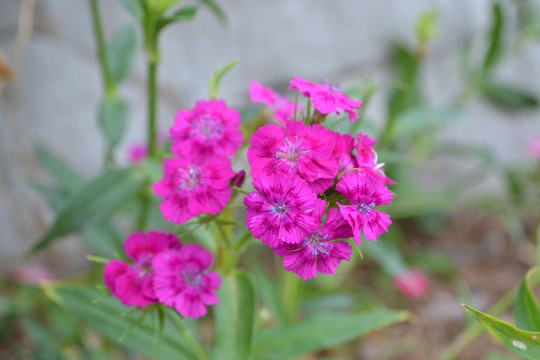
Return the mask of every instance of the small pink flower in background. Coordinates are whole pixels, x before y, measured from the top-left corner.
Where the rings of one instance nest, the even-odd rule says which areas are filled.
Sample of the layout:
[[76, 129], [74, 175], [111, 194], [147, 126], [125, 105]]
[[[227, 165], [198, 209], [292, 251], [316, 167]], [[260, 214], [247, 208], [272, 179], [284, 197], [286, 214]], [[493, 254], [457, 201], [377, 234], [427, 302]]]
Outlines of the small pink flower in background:
[[175, 235], [155, 231], [151, 231], [146, 234], [139, 232], [131, 234], [126, 240], [124, 247], [126, 254], [135, 263], [129, 264], [120, 260], [115, 259], [110, 261], [105, 267], [104, 272], [104, 279], [105, 283], [111, 291], [112, 295], [120, 299], [123, 304], [127, 306], [145, 306], [156, 303], [157, 300], [153, 288], [153, 277], [152, 258], [163, 251], [176, 249], [180, 249], [182, 246]]
[[342, 238], [348, 238], [353, 236], [351, 228], [341, 215], [338, 209], [330, 209], [326, 220], [321, 229], [320, 224], [326, 209], [326, 202], [317, 198], [314, 216], [317, 225], [309, 232], [305, 233], [302, 243], [296, 244], [282, 244], [277, 247], [273, 253], [284, 258], [283, 264], [285, 269], [298, 275], [304, 280], [315, 277], [318, 272], [325, 274], [335, 274], [335, 270], [343, 260], [349, 261], [352, 250], [351, 246], [345, 241], [331, 241]]
[[304, 234], [309, 233], [318, 225], [313, 214], [316, 204], [319, 200], [309, 187], [306, 182], [297, 176], [269, 175], [261, 175], [253, 180], [253, 185], [258, 192], [254, 192], [247, 195], [244, 200], [247, 211], [246, 222], [254, 237], [259, 239], [270, 247], [275, 248], [281, 244], [297, 244], [301, 242]]
[[232, 169], [230, 159], [214, 156], [203, 163], [198, 164], [186, 159], [178, 158], [166, 159], [164, 163], [164, 175], [162, 179], [153, 185], [155, 193], [164, 199], [160, 205], [160, 209], [167, 220], [180, 225], [202, 213], [216, 214], [222, 211], [228, 202], [231, 194], [230, 181], [235, 174]]
[[44, 267], [32, 265], [21, 265], [13, 268], [9, 273], [9, 277], [11, 281], [21, 284], [39, 286], [42, 281], [46, 281], [54, 279], [52, 271]]
[[[252, 101], [266, 104], [277, 120], [280, 125], [283, 125], [286, 121], [294, 119], [295, 103], [286, 98], [286, 97], [275, 92], [270, 88], [266, 87], [254, 80], [252, 80], [249, 91], [250, 97]], [[301, 111], [300, 106], [297, 106], [297, 111]]]
[[407, 298], [412, 299], [416, 299], [422, 296], [428, 292], [430, 284], [428, 280], [424, 274], [419, 270], [415, 268], [410, 268], [408, 272], [400, 274], [394, 277], [393, 281], [396, 288], [404, 294]]
[[[148, 148], [146, 142], [135, 142], [128, 147], [127, 152], [127, 159], [128, 163], [134, 165], [138, 164], [144, 160], [148, 155]], [[158, 131], [157, 138], [157, 142], [160, 147], [166, 142], [166, 137], [164, 133]]]
[[162, 303], [176, 309], [182, 316], [196, 318], [203, 316], [207, 313], [206, 305], [215, 305], [219, 303], [219, 298], [215, 295], [221, 284], [221, 279], [218, 273], [207, 271], [212, 266], [213, 258], [211, 253], [197, 244], [187, 244], [179, 251], [167, 251], [156, 256], [152, 262], [154, 269], [154, 288], [157, 299]]
[[391, 191], [385, 185], [383, 179], [375, 177], [367, 173], [354, 173], [345, 174], [337, 184], [336, 187], [337, 191], [344, 195], [352, 205], [346, 205], [338, 204], [342, 215], [352, 228], [354, 235], [354, 239], [360, 247], [361, 243], [361, 232], [369, 240], [376, 241], [378, 236], [386, 232], [388, 227], [391, 223], [390, 216], [384, 213], [374, 210], [374, 206], [389, 204], [393, 199]]
[[176, 116], [175, 123], [170, 130], [170, 136], [172, 140], [171, 147], [172, 153], [176, 155], [191, 158], [198, 162], [202, 162], [214, 156], [219, 156], [232, 158], [243, 143], [243, 138], [239, 127], [241, 123], [240, 114], [237, 110], [228, 108], [226, 104], [223, 100], [212, 100], [206, 101], [200, 100], [192, 110], [187, 110], [181, 109]]
[[528, 141], [528, 151], [530, 156], [534, 158], [540, 159], [540, 136], [539, 136]]
[[271, 124], [259, 128], [252, 136], [247, 154], [253, 177], [255, 178], [261, 175], [282, 174], [298, 175], [308, 182], [313, 187], [313, 191], [317, 193], [323, 192], [332, 182], [321, 184], [314, 182], [324, 178], [332, 180], [336, 177], [338, 169], [337, 159], [333, 156], [335, 136], [333, 132], [319, 125], [308, 126], [301, 122], [287, 122], [286, 128]]
[[313, 83], [296, 76], [294, 78], [290, 83], [290, 89], [297, 89], [306, 97], [310, 97], [316, 110], [323, 114], [335, 113], [339, 115], [342, 110], [347, 113], [351, 122], [358, 118], [358, 115], [356, 111], [362, 104], [362, 102], [351, 99], [342, 92], [337, 89], [338, 85], [328, 85], [326, 80], [324, 84]]
[[139, 163], [145, 159], [147, 157], [148, 153], [148, 148], [146, 144], [147, 143], [135, 143], [128, 147], [128, 161], [129, 163], [134, 165]]

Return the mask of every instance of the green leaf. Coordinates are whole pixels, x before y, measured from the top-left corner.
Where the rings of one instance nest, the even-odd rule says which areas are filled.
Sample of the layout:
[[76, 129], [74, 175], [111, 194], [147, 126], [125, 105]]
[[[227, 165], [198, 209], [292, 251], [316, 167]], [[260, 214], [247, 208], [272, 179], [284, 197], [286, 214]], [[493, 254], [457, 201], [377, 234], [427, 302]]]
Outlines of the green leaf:
[[532, 332], [520, 330], [508, 323], [502, 321], [466, 305], [462, 305], [465, 309], [495, 337], [502, 345], [521, 356], [531, 360], [540, 359], [540, 332]]
[[120, 230], [110, 221], [106, 221], [98, 226], [91, 229], [83, 234], [82, 238], [86, 245], [90, 248], [97, 254], [108, 257], [112, 257], [116, 254], [123, 254], [123, 247], [124, 237]]
[[141, 23], [143, 22], [144, 14], [144, 9], [142, 5], [140, 0], [120, 0], [121, 2], [128, 11]]
[[523, 330], [540, 332], [540, 309], [535, 295], [531, 286], [531, 278], [537, 276], [540, 272], [540, 267], [535, 267], [528, 271], [521, 284], [518, 291], [515, 306], [515, 314], [516, 327]]
[[252, 345], [255, 320], [255, 291], [251, 278], [243, 272], [237, 272], [234, 276], [230, 275], [223, 278], [222, 286], [218, 292], [218, 297], [221, 299], [219, 305], [214, 308], [214, 312], [216, 324], [212, 359], [222, 359], [226, 360], [231, 359], [246, 360], [251, 358]]
[[286, 326], [272, 328], [259, 333], [255, 340], [255, 355], [262, 359], [284, 359], [290, 357], [295, 357], [311, 353], [347, 342], [360, 337], [368, 333], [396, 323], [405, 321], [410, 318], [410, 314], [406, 312], [378, 309], [354, 314], [342, 313], [322, 313], [309, 317], [298, 323]]
[[157, 21], [156, 26], [158, 31], [162, 30], [165, 27], [170, 24], [179, 22], [192, 20], [198, 11], [198, 7], [194, 6], [189, 6], [191, 7], [186, 7], [175, 12], [173, 14], [161, 16]]
[[398, 116], [394, 130], [393, 136], [397, 138], [404, 136], [408, 136], [424, 132], [435, 129], [435, 128], [447, 125], [453, 122], [463, 115], [463, 111], [461, 109], [453, 108], [444, 109], [428, 108], [413, 108], [405, 111]]
[[126, 25], [118, 30], [107, 47], [107, 57], [108, 69], [110, 73], [112, 81], [116, 84], [122, 82], [132, 67], [137, 49], [137, 41], [136, 28], [132, 25]]
[[485, 81], [482, 85], [483, 94], [492, 102], [496, 105], [500, 106], [509, 110], [517, 110], [538, 107], [538, 98], [533, 94], [525, 90], [517, 88], [512, 86]]
[[399, 83], [396, 89], [390, 95], [388, 107], [389, 113], [388, 115], [389, 119], [393, 119], [407, 108], [417, 106], [420, 102], [420, 93], [418, 85], [418, 76], [421, 63], [421, 59], [412, 51], [398, 44], [393, 51], [393, 63], [395, 76]]
[[179, 0], [141, 0], [145, 2], [147, 9], [154, 13], [154, 16], [159, 16], [168, 10], [179, 2]]
[[[141, 317], [142, 313], [133, 311], [125, 315], [127, 308], [121, 304], [119, 300], [113, 297], [104, 298], [96, 304], [92, 302], [103, 297], [104, 293], [91, 287], [76, 285], [62, 285], [48, 284], [43, 287], [47, 296], [74, 315], [85, 322], [91, 327], [118, 345], [130, 351], [152, 356], [158, 329], [143, 323], [131, 329], [121, 343], [118, 339]], [[158, 359], [197, 359], [187, 341], [183, 336], [179, 336], [178, 331], [168, 322], [165, 326]]]
[[218, 19], [224, 25], [228, 23], [228, 20], [224, 12], [218, 4], [213, 0], [198, 0], [202, 3], [209, 7], [210, 9]]
[[254, 335], [255, 321], [256, 297], [254, 286], [250, 276], [243, 272], [238, 272], [236, 275], [237, 297], [237, 322], [238, 326], [236, 338], [236, 355], [235, 359], [242, 360], [247, 360], [251, 358], [252, 348]]
[[49, 151], [44, 147], [40, 145], [36, 145], [35, 150], [41, 164], [51, 176], [53, 176], [58, 183], [70, 193], [77, 191], [84, 183], [84, 179], [65, 162]]
[[105, 98], [100, 105], [98, 122], [101, 129], [107, 139], [109, 148], [112, 149], [119, 143], [124, 133], [126, 126], [128, 114], [128, 106], [124, 101], [117, 99], [111, 99]]
[[55, 187], [47, 186], [37, 183], [32, 183], [33, 187], [40, 192], [42, 196], [46, 199], [49, 205], [55, 212], [59, 212], [63, 207], [65, 203], [67, 196], [66, 192], [59, 189]]
[[127, 169], [108, 172], [101, 176], [87, 183], [68, 200], [65, 206], [58, 214], [54, 222], [43, 237], [29, 252], [27, 256], [33, 255], [33, 254], [49, 245], [52, 241], [60, 237], [71, 233], [76, 232], [109, 219], [112, 214], [128, 202], [144, 185], [144, 179], [141, 174], [133, 169]]
[[492, 11], [493, 16], [492, 21], [493, 21], [490, 34], [489, 41], [490, 44], [485, 56], [484, 60], [483, 69], [484, 74], [493, 67], [502, 55], [502, 33], [504, 24], [504, 20], [500, 3], [494, 3]]
[[286, 316], [284, 312], [280, 298], [274, 282], [266, 273], [259, 264], [254, 264], [250, 267], [256, 279], [256, 283], [262, 298], [265, 304], [270, 310], [273, 314], [276, 320], [278, 325], [283, 325], [286, 321]]
[[208, 79], [208, 84], [209, 94], [212, 99], [218, 98], [219, 94], [219, 86], [222, 79], [225, 74], [226, 74], [239, 63], [239, 59], [235, 59], [228, 64], [222, 69], [216, 69], [214, 72], [214, 76]]

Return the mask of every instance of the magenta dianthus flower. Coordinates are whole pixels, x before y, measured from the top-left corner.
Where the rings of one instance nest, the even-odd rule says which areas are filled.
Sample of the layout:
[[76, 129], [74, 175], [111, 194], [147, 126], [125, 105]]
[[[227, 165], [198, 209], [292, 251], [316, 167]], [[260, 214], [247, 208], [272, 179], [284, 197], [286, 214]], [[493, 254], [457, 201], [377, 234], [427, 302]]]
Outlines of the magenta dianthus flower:
[[155, 231], [151, 231], [146, 234], [139, 232], [131, 234], [125, 241], [124, 248], [127, 256], [135, 262], [131, 264], [113, 258], [104, 268], [104, 279], [105, 283], [111, 291], [112, 295], [120, 299], [123, 304], [127, 306], [145, 306], [156, 303], [157, 299], [153, 287], [153, 272], [152, 261], [153, 257], [162, 252], [169, 250], [175, 250], [180, 249], [182, 245], [174, 234], [169, 234]]
[[376, 241], [378, 236], [387, 231], [388, 226], [391, 224], [390, 216], [384, 213], [374, 210], [374, 206], [389, 204], [393, 198], [391, 192], [386, 186], [383, 179], [375, 177], [367, 173], [362, 173], [355, 172], [345, 174], [337, 184], [336, 187], [337, 191], [344, 195], [351, 204], [347, 205], [338, 204], [342, 215], [352, 228], [354, 234], [354, 238], [358, 245], [361, 245], [361, 235], [362, 231], [368, 240]]
[[277, 174], [298, 175], [314, 186], [313, 191], [317, 193], [323, 192], [329, 185], [322, 189], [315, 181], [321, 179], [333, 179], [337, 176], [338, 164], [333, 154], [335, 137], [333, 132], [319, 125], [308, 126], [301, 122], [294, 122], [288, 121], [285, 128], [272, 124], [261, 127], [252, 135], [247, 155], [254, 179], [263, 174]]
[[241, 123], [240, 114], [237, 110], [228, 108], [226, 104], [223, 100], [212, 100], [204, 101], [202, 100], [197, 102], [196, 106], [191, 110], [181, 109], [176, 116], [175, 123], [170, 129], [171, 145], [171, 149], [172, 153], [180, 156], [192, 158], [199, 162], [216, 155], [232, 158], [243, 143], [243, 138], [239, 128]]
[[322, 200], [318, 199], [314, 212], [314, 216], [317, 223], [311, 232], [304, 235], [303, 241], [298, 244], [285, 244], [279, 245], [273, 253], [284, 258], [283, 264], [285, 269], [298, 275], [304, 280], [315, 277], [318, 272], [325, 274], [335, 274], [335, 270], [343, 260], [349, 261], [352, 250], [351, 246], [345, 241], [331, 241], [336, 239], [353, 237], [351, 228], [341, 215], [338, 209], [330, 209], [326, 220], [321, 229], [320, 224], [326, 208], [326, 202]]
[[357, 151], [357, 167], [363, 171], [368, 173], [376, 177], [382, 177], [387, 185], [394, 185], [397, 183], [391, 179], [385, 174], [383, 168], [385, 163], [377, 163], [378, 159], [378, 155], [374, 149], [374, 146], [377, 142], [377, 140], [371, 138], [367, 135], [359, 133], [356, 137], [355, 147]]
[[345, 94], [337, 89], [337, 85], [333, 85], [313, 83], [299, 77], [295, 76], [294, 80], [290, 81], [290, 89], [297, 89], [306, 97], [311, 97], [313, 105], [320, 113], [325, 114], [333, 113], [340, 114], [341, 110], [345, 111], [348, 115], [351, 122], [358, 118], [358, 115], [356, 111], [362, 104], [362, 102], [351, 99]]
[[179, 225], [202, 213], [216, 214], [222, 211], [228, 202], [231, 194], [231, 189], [228, 185], [231, 179], [235, 174], [231, 166], [230, 160], [226, 158], [212, 157], [203, 163], [198, 164], [186, 159], [178, 158], [166, 159], [164, 165], [164, 175], [162, 179], [153, 185], [155, 193], [164, 199], [160, 205], [160, 209], [166, 219]]
[[262, 175], [254, 179], [253, 184], [257, 191], [247, 195], [244, 200], [247, 211], [246, 222], [254, 237], [259, 239], [272, 248], [284, 243], [293, 244], [300, 243], [306, 234], [310, 233], [317, 223], [313, 213], [318, 200], [305, 181], [297, 176], [269, 175]]
[[174, 308], [184, 317], [198, 318], [207, 314], [207, 305], [215, 305], [219, 303], [219, 298], [215, 295], [221, 284], [221, 279], [218, 273], [207, 271], [212, 266], [213, 256], [209, 251], [197, 244], [187, 244], [179, 251], [172, 251], [164, 252], [155, 257], [152, 262], [154, 269], [154, 291], [159, 302]]
[[[264, 86], [255, 80], [252, 80], [249, 91], [250, 97], [252, 101], [266, 104], [276, 119], [279, 124], [283, 125], [286, 121], [294, 119], [295, 103], [291, 101], [284, 96], [276, 92], [272, 89]], [[296, 111], [300, 111], [300, 106], [298, 106]]]

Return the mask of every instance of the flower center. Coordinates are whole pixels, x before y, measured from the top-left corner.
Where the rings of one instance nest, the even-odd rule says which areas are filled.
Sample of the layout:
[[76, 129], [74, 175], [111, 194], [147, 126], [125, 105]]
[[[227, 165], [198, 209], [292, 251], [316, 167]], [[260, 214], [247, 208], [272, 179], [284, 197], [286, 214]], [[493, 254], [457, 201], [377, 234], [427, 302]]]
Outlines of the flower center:
[[194, 266], [189, 266], [189, 265], [181, 271], [181, 275], [186, 285], [195, 286], [205, 285], [204, 284], [203, 280], [202, 282], [202, 277], [204, 274], [204, 272], [199, 271], [198, 267]]
[[279, 150], [276, 154], [276, 158], [284, 158], [289, 160], [290, 162], [295, 163], [298, 157], [309, 152], [309, 150], [302, 149], [302, 145], [299, 140], [298, 136], [294, 136], [294, 141], [292, 141], [286, 136], [285, 139], [286, 145]]
[[326, 239], [328, 238], [328, 234], [323, 234], [322, 232], [314, 230], [309, 237], [304, 238], [303, 244], [310, 249], [313, 255], [316, 256], [320, 254], [329, 254], [329, 249], [333, 248], [333, 245], [329, 243]]
[[204, 181], [201, 180], [202, 175], [199, 169], [190, 165], [189, 170], [183, 169], [178, 169], [181, 178], [180, 179], [178, 188], [180, 189], [187, 188], [189, 191], [194, 192], [196, 186], [200, 184], [204, 184]]
[[152, 261], [151, 261], [153, 256], [152, 254], [148, 254], [146, 255], [141, 257], [137, 262], [132, 265], [132, 269], [138, 273], [138, 277], [140, 278], [144, 278], [152, 275], [153, 271], [152, 265]]
[[363, 203], [362, 203], [357, 206], [358, 211], [362, 214], [369, 214], [375, 205], [374, 203], [367, 204]]
[[276, 205], [271, 207], [270, 210], [272, 213], [281, 215], [285, 213], [286, 209], [286, 206], [284, 205]]
[[219, 139], [223, 130], [223, 125], [218, 121], [213, 118], [210, 115], [206, 114], [198, 117], [192, 124], [190, 133], [190, 137], [201, 135], [207, 139], [214, 141]]

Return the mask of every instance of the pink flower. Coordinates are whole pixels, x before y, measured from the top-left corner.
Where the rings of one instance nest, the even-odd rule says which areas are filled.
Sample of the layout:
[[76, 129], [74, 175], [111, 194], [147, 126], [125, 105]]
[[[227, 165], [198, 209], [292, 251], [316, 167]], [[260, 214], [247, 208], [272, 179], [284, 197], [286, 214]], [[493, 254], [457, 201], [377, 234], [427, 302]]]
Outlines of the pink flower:
[[20, 284], [39, 286], [42, 282], [50, 280], [54, 278], [53, 274], [51, 270], [44, 267], [32, 265], [22, 265], [14, 268], [9, 272], [9, 278], [13, 281]]
[[362, 105], [362, 101], [356, 101], [351, 99], [341, 91], [337, 90], [337, 85], [319, 84], [310, 82], [302, 78], [294, 76], [294, 80], [290, 81], [290, 89], [297, 89], [306, 97], [311, 97], [313, 105], [320, 113], [325, 114], [333, 113], [340, 114], [341, 109], [348, 114], [351, 123], [358, 117], [356, 110]]
[[300, 243], [306, 234], [310, 233], [317, 224], [313, 214], [317, 201], [319, 201], [304, 180], [296, 176], [268, 175], [262, 175], [254, 179], [253, 185], [258, 192], [251, 193], [246, 196], [244, 202], [247, 210], [246, 223], [255, 238], [258, 238], [272, 248], [284, 243], [293, 244]]
[[198, 101], [195, 107], [191, 110], [180, 109], [175, 119], [175, 125], [171, 127], [170, 136], [172, 138], [171, 149], [175, 155], [192, 158], [197, 162], [201, 162], [213, 156], [224, 156], [230, 158], [234, 156], [243, 142], [242, 134], [239, 128], [241, 121], [239, 112], [233, 109], [229, 109], [223, 100], [211, 100], [207, 101]]
[[[127, 150], [127, 159], [128, 163], [134, 165], [138, 164], [144, 160], [148, 155], [148, 148], [146, 142], [137, 142], [130, 145]], [[157, 143], [160, 147], [165, 143], [166, 139], [165, 134], [160, 131], [157, 135]]]
[[134, 165], [139, 163], [147, 157], [148, 153], [148, 149], [146, 144], [141, 142], [142, 143], [135, 143], [130, 146], [127, 151], [128, 151], [128, 161], [129, 163]]
[[406, 297], [410, 299], [414, 299], [418, 298], [422, 296], [428, 292], [430, 286], [429, 282], [424, 274], [419, 270], [415, 268], [410, 268], [408, 272], [400, 274], [394, 277], [393, 281], [397, 289], [403, 293]]
[[146, 234], [139, 232], [131, 234], [126, 240], [124, 247], [127, 256], [135, 262], [133, 264], [129, 264], [123, 261], [115, 259], [110, 261], [104, 268], [104, 279], [105, 283], [111, 291], [112, 295], [120, 299], [123, 304], [127, 306], [145, 306], [156, 303], [156, 296], [153, 289], [153, 277], [152, 258], [163, 251], [176, 249], [180, 249], [182, 245], [175, 235], [153, 231], [151, 231]]
[[284, 268], [298, 275], [304, 280], [315, 277], [318, 272], [325, 274], [335, 274], [335, 270], [343, 260], [349, 261], [352, 250], [351, 246], [345, 241], [331, 241], [340, 238], [348, 238], [353, 236], [351, 228], [341, 215], [338, 209], [330, 209], [324, 225], [320, 228], [320, 224], [326, 208], [326, 202], [318, 199], [315, 207], [314, 216], [316, 221], [316, 225], [311, 232], [305, 235], [302, 242], [298, 244], [281, 244], [275, 249], [274, 253], [279, 256], [284, 257]]
[[[283, 96], [275, 92], [270, 88], [266, 87], [254, 80], [252, 80], [249, 91], [250, 97], [253, 102], [258, 102], [266, 104], [274, 115], [279, 124], [284, 124], [286, 121], [294, 119], [295, 103]], [[298, 106], [296, 111], [300, 111], [300, 107]]]
[[216, 295], [216, 291], [221, 285], [221, 279], [218, 273], [207, 271], [212, 266], [213, 258], [212, 254], [198, 244], [187, 244], [179, 251], [172, 251], [164, 252], [156, 256], [152, 262], [154, 269], [154, 291], [159, 302], [174, 308], [184, 317], [199, 318], [207, 313], [206, 305], [215, 305], [219, 303], [219, 299]]
[[213, 157], [200, 164], [196, 164], [186, 159], [178, 158], [166, 159], [164, 165], [164, 175], [162, 179], [153, 185], [155, 193], [164, 199], [160, 206], [163, 215], [166, 219], [179, 225], [203, 213], [216, 214], [222, 211], [228, 202], [231, 194], [231, 189], [228, 185], [235, 174], [232, 169], [230, 160], [226, 158]]
[[367, 135], [359, 133], [356, 137], [355, 148], [358, 154], [357, 159], [358, 167], [365, 172], [369, 173], [373, 176], [382, 177], [387, 185], [394, 185], [397, 183], [392, 180], [385, 174], [383, 169], [384, 163], [377, 163], [378, 156], [374, 149], [374, 145], [376, 144], [377, 140], [371, 138]]
[[532, 139], [528, 142], [528, 151], [530, 155], [531, 156], [535, 158], [540, 159], [540, 136], [537, 137]]
[[268, 175], [275, 174], [298, 175], [308, 182], [316, 193], [323, 192], [331, 183], [321, 186], [314, 181], [321, 179], [328, 179], [332, 180], [337, 176], [338, 164], [333, 154], [334, 146], [334, 132], [330, 131], [319, 125], [306, 126], [303, 122], [287, 122], [287, 127], [283, 128], [274, 124], [267, 125], [260, 128], [252, 135], [247, 155], [254, 179], [263, 174]]
[[355, 240], [360, 247], [361, 243], [361, 232], [363, 231], [365, 237], [370, 240], [376, 241], [378, 236], [387, 231], [388, 226], [391, 224], [390, 216], [386, 214], [372, 209], [378, 205], [389, 204], [393, 198], [391, 192], [386, 186], [381, 178], [377, 178], [367, 173], [354, 173], [345, 174], [337, 184], [336, 189], [347, 198], [352, 205], [343, 205], [338, 203], [341, 213], [353, 230]]

